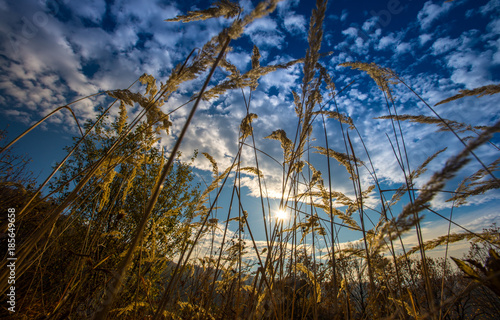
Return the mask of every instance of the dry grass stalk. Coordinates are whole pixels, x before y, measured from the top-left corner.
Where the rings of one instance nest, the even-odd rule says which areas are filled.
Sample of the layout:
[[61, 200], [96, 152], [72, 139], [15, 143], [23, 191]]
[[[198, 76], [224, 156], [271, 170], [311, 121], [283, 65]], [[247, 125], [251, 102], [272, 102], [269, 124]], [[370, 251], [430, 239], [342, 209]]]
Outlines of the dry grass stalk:
[[[357, 202], [351, 199], [344, 194], [336, 191], [328, 192], [323, 184], [323, 178], [316, 180], [315, 186], [320, 189], [317, 191], [313, 191], [311, 190], [304, 193], [300, 193], [296, 195], [296, 199], [307, 198], [319, 198], [321, 202], [312, 201], [306, 204], [322, 209], [329, 215], [333, 214], [334, 216], [338, 217], [347, 225], [356, 230], [360, 230], [360, 228], [356, 221], [352, 217], [352, 213], [356, 211], [358, 207]], [[347, 206], [348, 207], [345, 213], [335, 207], [331, 207], [333, 205]], [[319, 170], [314, 172], [319, 173]], [[369, 189], [370, 192], [373, 189]]]
[[266, 139], [272, 139], [280, 141], [284, 154], [284, 162], [287, 163], [291, 161], [292, 159], [292, 153], [293, 143], [287, 136], [285, 131], [281, 129], [273, 131], [269, 136], [263, 137]]
[[388, 115], [375, 118], [376, 119], [392, 119], [398, 121], [407, 121], [415, 123], [430, 124], [437, 124], [439, 128], [438, 132], [439, 131], [454, 131], [460, 133], [468, 131], [483, 130], [488, 127], [482, 126], [473, 126], [462, 123], [452, 120], [444, 119], [442, 120], [436, 117], [419, 115]]
[[[409, 178], [410, 181], [414, 181], [424, 173], [427, 171], [427, 165], [433, 160], [441, 153], [445, 151], [448, 148], [444, 148], [436, 152], [432, 155], [427, 158], [418, 168], [414, 170], [410, 173]], [[399, 202], [401, 198], [408, 190], [408, 186], [406, 184], [402, 184], [396, 191], [391, 198], [390, 202], [389, 202], [388, 206], [392, 206], [398, 202]]]
[[479, 136], [468, 143], [466, 147], [458, 154], [448, 159], [445, 165], [440, 171], [435, 173], [431, 178], [421, 189], [419, 196], [415, 199], [413, 204], [407, 204], [403, 209], [397, 219], [393, 219], [384, 225], [378, 235], [378, 248], [384, 245], [386, 239], [388, 239], [387, 235], [391, 234], [392, 241], [399, 235], [413, 227], [423, 218], [414, 218], [414, 214], [423, 210], [428, 206], [428, 202], [431, 201], [438, 192], [444, 188], [446, 182], [454, 177], [458, 170], [464, 167], [470, 160], [468, 157], [472, 151], [480, 146], [489, 140], [494, 132], [500, 128], [500, 122], [497, 122], [490, 130], [486, 130]]
[[250, 113], [245, 116], [241, 122], [240, 127], [241, 136], [240, 134], [240, 140], [244, 140], [249, 136], [253, 134], [253, 130], [252, 123], [253, 119], [257, 119], [259, 117], [254, 113]]
[[352, 164], [353, 162], [355, 166], [361, 166], [365, 163], [359, 159], [358, 159], [353, 156], [349, 155], [329, 149], [323, 148], [324, 147], [315, 146], [316, 151], [314, 152], [319, 154], [326, 155], [335, 159], [339, 162], [339, 164], [344, 166], [347, 170], [351, 176], [349, 177], [352, 179], [356, 179], [357, 175]]
[[189, 22], [203, 20], [211, 19], [212, 18], [223, 17], [227, 19], [234, 17], [242, 11], [238, 4], [231, 2], [227, 0], [223, 0], [214, 3], [214, 7], [209, 8], [204, 10], [193, 11], [189, 11], [187, 15], [180, 15], [176, 17], [169, 19], [164, 20], [170, 22], [175, 22], [179, 21], [184, 22]]
[[202, 154], [208, 159], [212, 166], [212, 170], [214, 179], [215, 179], [219, 176], [219, 172], [217, 163], [215, 160], [209, 153], [203, 152]]
[[391, 69], [382, 67], [372, 62], [371, 64], [360, 62], [346, 62], [338, 65], [342, 66], [349, 67], [356, 69], [364, 71], [374, 80], [377, 85], [382, 91], [386, 93], [390, 100], [392, 100], [392, 92], [388, 84], [397, 84], [395, 73]]
[[500, 85], [488, 85], [469, 90], [459, 90], [460, 92], [461, 93], [441, 101], [435, 104], [435, 106], [446, 103], [463, 98], [464, 97], [477, 95], [478, 98], [487, 95], [492, 95], [500, 92]]
[[321, 44], [323, 36], [323, 27], [322, 27], [328, 1], [316, 0], [316, 7], [313, 11], [311, 17], [309, 29], [308, 38], [309, 46], [306, 52], [306, 55], [304, 63], [304, 68], [303, 87], [302, 94], [305, 96], [308, 92], [307, 87], [309, 83], [313, 78], [315, 74], [315, 70], [319, 57], [319, 51], [321, 48]]
[[[467, 232], [468, 233], [455, 233], [447, 234], [425, 242], [423, 244], [424, 250], [431, 250], [441, 245], [445, 244], [449, 244], [464, 240], [470, 240], [478, 236], [475, 235]], [[421, 246], [416, 246], [411, 249], [407, 251], [405, 255], [398, 258], [403, 259], [419, 251]], [[482, 233], [481, 236], [485, 236]]]
[[252, 66], [256, 65], [250, 70], [242, 75], [239, 74], [239, 72], [233, 72], [230, 77], [219, 84], [215, 86], [209, 90], [203, 95], [203, 99], [207, 101], [213, 99], [215, 99], [229, 90], [238, 89], [248, 87], [250, 87], [252, 90], [258, 86], [258, 80], [263, 76], [270, 73], [280, 69], [286, 69], [294, 65], [303, 61], [303, 59], [297, 59], [284, 64], [265, 66], [260, 66], [260, 64], [254, 64], [252, 61]]
[[264, 176], [262, 172], [256, 168], [254, 167], [244, 167], [239, 169], [239, 171], [241, 171], [251, 173], [256, 175], [260, 177], [260, 178], [264, 178]]
[[352, 118], [344, 114], [333, 111], [325, 110], [323, 110], [319, 111], [313, 112], [314, 116], [320, 114], [325, 115], [329, 118], [331, 119], [335, 119], [342, 123], [347, 124], [349, 125], [349, 129], [355, 129], [355, 127]]
[[[466, 205], [468, 197], [483, 194], [487, 191], [500, 188], [500, 184], [497, 179], [492, 178], [490, 179], [483, 179], [489, 175], [488, 171], [484, 169], [480, 169], [470, 176], [465, 178], [460, 184], [456, 191], [456, 195], [445, 201], [449, 202], [453, 202], [457, 206]], [[497, 171], [500, 165], [500, 157], [490, 164], [487, 168], [491, 173]]]

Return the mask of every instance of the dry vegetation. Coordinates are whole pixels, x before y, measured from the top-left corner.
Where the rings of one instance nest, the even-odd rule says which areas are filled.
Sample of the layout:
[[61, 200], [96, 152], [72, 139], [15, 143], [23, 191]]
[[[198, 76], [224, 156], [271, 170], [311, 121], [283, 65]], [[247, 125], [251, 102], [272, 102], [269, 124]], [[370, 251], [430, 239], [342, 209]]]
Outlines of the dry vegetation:
[[[13, 163], [17, 171], [5, 170], [0, 185], [2, 213], [12, 206], [17, 209], [17, 312], [9, 315], [3, 303], [1, 315], [10, 319], [425, 319], [492, 319], [500, 313], [500, 259], [497, 253], [500, 243], [498, 228], [492, 227], [479, 234], [466, 230], [461, 233], [446, 233], [431, 241], [423, 242], [421, 228], [422, 212], [433, 209], [428, 204], [469, 161], [480, 161], [482, 168], [457, 186], [449, 200], [454, 207], [465, 204], [468, 198], [500, 186], [494, 175], [499, 163], [483, 164], [473, 151], [489, 141], [500, 126], [472, 126], [440, 118], [397, 114], [397, 102], [391, 86], [396, 83], [407, 84], [395, 72], [372, 63], [345, 63], [341, 65], [365, 72], [375, 81], [385, 99], [390, 116], [384, 117], [394, 128], [395, 152], [406, 182], [388, 198], [389, 192], [382, 190], [368, 153], [362, 156], [354, 153], [353, 136], [361, 138], [353, 120], [339, 111], [336, 98], [343, 90], [336, 90], [332, 77], [321, 64], [322, 27], [327, 3], [319, 0], [310, 20], [309, 47], [304, 58], [281, 65], [260, 66], [259, 48], [253, 47], [252, 69], [243, 74], [225, 58], [231, 41], [239, 37], [247, 24], [275, 10], [276, 1], [262, 2], [250, 14], [243, 16], [238, 5], [224, 0], [207, 9], [171, 19], [185, 22], [216, 17], [232, 19], [232, 24], [177, 66], [167, 81], [158, 85], [154, 77], [145, 74], [138, 80], [147, 87], [143, 92], [133, 92], [129, 89], [106, 92], [116, 100], [93, 121], [89, 121], [80, 128], [82, 134], [67, 150], [67, 156], [41, 186], [34, 187], [31, 178], [24, 176], [22, 167], [9, 152], [11, 144], [2, 149], [2, 163]], [[265, 173], [258, 167], [261, 154], [253, 135], [252, 93], [263, 75], [299, 63], [303, 65], [303, 82], [292, 94], [298, 124], [292, 136], [279, 128], [266, 137], [280, 143], [284, 155], [279, 162], [283, 172], [281, 206], [291, 212], [288, 227], [273, 218], [265, 197]], [[213, 166], [213, 180], [205, 185], [193, 185], [193, 173], [189, 163], [180, 161], [179, 147], [201, 99], [209, 100], [225, 94], [244, 94], [247, 114], [240, 124], [239, 149], [231, 166], [221, 169], [210, 154], [203, 154]], [[410, 168], [399, 121], [423, 122], [452, 132], [463, 145], [462, 151], [449, 159], [419, 190], [415, 190], [415, 181], [442, 149], [415, 169]], [[170, 132], [171, 118], [160, 108], [183, 83], [202, 76], [207, 77], [203, 86], [192, 98], [191, 111], [169, 154], [156, 147], [161, 131]], [[241, 199], [240, 179], [242, 172], [255, 175], [261, 189], [261, 207], [250, 214], [262, 214], [262, 226], [251, 226]], [[345, 150], [331, 150], [324, 126], [326, 146], [315, 146], [310, 134], [315, 119], [333, 119], [339, 122]], [[468, 258], [438, 260], [427, 257], [427, 252], [438, 246], [465, 240], [472, 242]], [[354, 198], [338, 191], [330, 182], [331, 173], [330, 158], [344, 166], [352, 181]], [[219, 224], [224, 226], [222, 243], [215, 243], [206, 257], [195, 260], [192, 254], [201, 238], [212, 233]], [[358, 246], [339, 247], [338, 225], [358, 231], [364, 236]], [[232, 189], [231, 205], [217, 210], [228, 213], [221, 222], [213, 214], [223, 185]], [[309, 160], [310, 151], [323, 155], [328, 164], [327, 181]], [[466, 96], [499, 93], [497, 85], [463, 92], [439, 103], [445, 103]], [[227, 72], [227, 78], [207, 91], [207, 86], [217, 66]], [[267, 247], [258, 250], [252, 231], [255, 227], [265, 229]], [[254, 151], [254, 166], [240, 167], [243, 147]], [[416, 233], [419, 245], [413, 248], [405, 247], [401, 237], [409, 233]], [[374, 191], [380, 199], [378, 212], [366, 207], [365, 201]], [[362, 169], [373, 177], [373, 186], [363, 190], [360, 178]], [[7, 275], [3, 270], [0, 282], [2, 295], [7, 291]], [[138, 106], [142, 108], [139, 115], [130, 119], [127, 109]], [[326, 244], [328, 259], [320, 258], [319, 242]], [[245, 258], [249, 251], [257, 256], [257, 263], [251, 266]], [[238, 230], [232, 234], [228, 230], [229, 221], [238, 223]], [[119, 117], [109, 117], [110, 108], [120, 108]], [[472, 134], [466, 142], [458, 136], [464, 132]], [[2, 234], [7, 229], [6, 220], [2, 214]], [[366, 219], [378, 215], [371, 228]], [[397, 213], [395, 203], [407, 201]], [[4, 258], [1, 268], [7, 270]]]

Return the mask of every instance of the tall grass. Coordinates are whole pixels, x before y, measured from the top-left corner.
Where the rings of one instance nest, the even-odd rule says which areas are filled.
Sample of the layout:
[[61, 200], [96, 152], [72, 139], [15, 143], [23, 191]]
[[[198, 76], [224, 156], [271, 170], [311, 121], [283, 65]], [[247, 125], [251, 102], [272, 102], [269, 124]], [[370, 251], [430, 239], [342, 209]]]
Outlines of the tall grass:
[[[478, 234], [466, 229], [461, 233], [446, 232], [433, 240], [424, 241], [421, 224], [424, 211], [439, 215], [428, 204], [438, 193], [450, 191], [453, 207], [466, 203], [468, 198], [500, 187], [496, 174], [499, 160], [486, 165], [474, 151], [488, 142], [490, 148], [499, 150], [490, 140], [500, 128], [500, 122], [490, 126], [472, 126], [444, 119], [426, 103], [435, 117], [397, 114], [400, 107], [394, 93], [394, 84], [401, 83], [419, 99], [423, 99], [394, 71], [372, 63], [357, 62], [340, 64], [368, 74], [374, 81], [386, 103], [388, 115], [380, 118], [391, 122], [392, 134], [387, 140], [406, 183], [395, 190], [384, 190], [365, 142], [353, 119], [342, 112], [338, 99], [345, 88], [337, 89], [331, 76], [321, 62], [321, 47], [327, 2], [318, 0], [311, 16], [305, 57], [285, 64], [261, 66], [259, 49], [254, 45], [251, 58], [252, 68], [243, 74], [225, 58], [232, 40], [239, 38], [247, 24], [274, 11], [277, 1], [263, 2], [244, 18], [238, 5], [224, 0], [209, 8], [169, 20], [186, 22], [217, 17], [233, 19], [231, 25], [176, 67], [167, 81], [158, 86], [154, 77], [146, 74], [137, 80], [147, 86], [143, 93], [128, 89], [104, 92], [116, 100], [94, 121], [80, 127], [81, 136], [46, 181], [26, 198], [9, 198], [9, 205], [18, 205], [18, 218], [23, 224], [23, 239], [17, 250], [17, 276], [22, 285], [21, 307], [14, 317], [125, 319], [384, 319], [443, 319], [458, 316], [456, 307], [472, 296], [490, 310], [499, 310], [499, 297], [484, 300], [477, 286], [464, 281], [446, 260], [437, 263], [426, 254], [435, 247], [467, 239], [490, 248], [487, 262], [454, 259], [458, 266], [479, 284], [497, 294], [500, 287], [497, 249], [500, 245], [500, 239], [494, 228]], [[204, 154], [213, 167], [213, 180], [199, 191], [188, 186], [192, 178], [188, 164], [179, 160], [178, 151], [201, 100], [207, 101], [228, 94], [243, 95], [247, 115], [241, 120], [237, 151], [230, 166], [222, 170], [212, 155]], [[265, 138], [278, 141], [284, 154], [279, 160], [260, 149], [251, 124], [259, 115], [252, 113], [252, 94], [258, 87], [259, 78], [275, 70], [288, 68], [299, 63], [303, 65], [301, 87], [292, 92], [296, 117], [295, 133], [278, 128]], [[425, 123], [453, 133], [464, 148], [453, 156], [418, 189], [415, 181], [443, 150], [437, 152], [416, 168], [412, 167], [407, 151], [408, 141], [402, 126], [403, 121]], [[205, 76], [203, 87], [189, 100], [194, 103], [172, 149], [166, 152], [155, 146], [162, 131], [170, 132], [171, 118], [161, 108], [181, 84]], [[282, 171], [279, 208], [288, 212], [288, 219], [276, 219], [262, 169], [263, 157], [277, 163]], [[255, 175], [259, 190], [259, 208], [247, 208], [242, 193], [242, 173]], [[446, 190], [447, 184], [473, 157], [482, 167], [453, 190]], [[336, 191], [332, 181], [335, 161], [344, 167], [352, 183], [351, 193]], [[337, 121], [343, 150], [333, 150], [327, 129], [327, 119]], [[361, 233], [361, 245], [341, 246], [340, 231], [344, 227]], [[498, 85], [464, 91], [437, 104], [446, 103], [466, 96], [498, 93]], [[327, 165], [326, 178], [316, 167], [311, 153], [323, 155]], [[207, 90], [217, 67], [223, 68], [230, 75]], [[326, 144], [316, 146], [312, 134], [314, 126], [322, 127]], [[202, 239], [210, 239], [210, 249], [204, 257], [193, 254], [201, 246]], [[219, 208], [220, 194], [230, 189], [230, 205]], [[50, 195], [42, 198], [42, 189], [59, 173]], [[415, 232], [418, 245], [409, 249], [403, 238]], [[263, 248], [254, 236], [256, 228], [262, 229], [266, 240]], [[129, 119], [126, 108], [142, 107], [136, 118]], [[377, 196], [380, 203], [376, 209], [367, 206], [367, 198]], [[249, 215], [262, 214], [261, 225], [251, 225]], [[121, 112], [115, 121], [108, 117], [109, 110], [119, 107]], [[8, 289], [6, 272], [0, 278], [2, 294]], [[361, 177], [368, 175], [373, 184], [365, 189]], [[463, 132], [475, 134], [467, 142], [457, 134]], [[222, 241], [216, 241], [215, 232], [222, 226]], [[398, 212], [396, 203], [408, 199]], [[230, 232], [231, 223], [237, 224], [237, 232]], [[15, 140], [0, 151], [5, 151], [19, 139]], [[251, 255], [257, 259], [252, 263], [246, 258]], [[476, 312], [464, 309], [464, 316]], [[69, 105], [54, 110], [70, 109]], [[250, 153], [254, 158], [241, 158]]]

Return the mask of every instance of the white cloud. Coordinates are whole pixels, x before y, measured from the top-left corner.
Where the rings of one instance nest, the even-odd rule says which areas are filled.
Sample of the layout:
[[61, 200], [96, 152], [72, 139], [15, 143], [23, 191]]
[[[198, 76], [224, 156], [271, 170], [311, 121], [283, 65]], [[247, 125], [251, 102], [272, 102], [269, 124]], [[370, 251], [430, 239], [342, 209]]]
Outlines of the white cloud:
[[349, 16], [349, 13], [347, 9], [343, 9], [339, 16], [339, 14], [328, 14], [328, 11], [326, 17], [331, 20], [344, 22], [346, 21], [348, 16]]
[[287, 15], [284, 19], [284, 25], [286, 30], [293, 35], [306, 35], [306, 21], [304, 16], [295, 14], [293, 15]]
[[300, 2], [300, 0], [284, 0], [279, 2], [278, 1], [277, 10], [279, 15], [283, 17], [284, 16], [288, 14], [292, 9], [297, 7]]
[[393, 33], [383, 37], [379, 40], [377, 47], [376, 45], [377, 50], [381, 50], [386, 49], [386, 48], [395, 46], [398, 40], [395, 38]]
[[106, 2], [103, 0], [89, 0], [91, 1], [79, 2], [73, 1], [69, 1], [65, 3], [74, 13], [80, 17], [86, 18], [95, 23], [101, 24], [102, 18], [105, 12], [106, 8]]
[[500, 64], [500, 38], [498, 39], [497, 40], [495, 44], [496, 46], [496, 51], [493, 56], [493, 60], [492, 62], [496, 64]]
[[494, 12], [498, 13], [500, 10], [500, 1], [498, 0], [490, 0], [487, 4], [483, 6], [479, 9], [482, 14], [485, 15], [491, 13], [489, 12]]
[[450, 69], [453, 70], [451, 78], [455, 83], [464, 84], [469, 89], [471, 89], [493, 83], [490, 79], [491, 75], [489, 69], [491, 65], [492, 57], [492, 52], [489, 50], [485, 52], [479, 53], [473, 51], [457, 52], [452, 52], [447, 58], [448, 62], [447, 64]]
[[[462, 219], [463, 226], [470, 230], [474, 232], [482, 232], [484, 228], [490, 227], [491, 225], [495, 223], [498, 225], [500, 222], [500, 215], [495, 208], [489, 208], [491, 209], [480, 210], [483, 211], [473, 217], [475, 218], [471, 220]], [[456, 226], [455, 229], [459, 229]]]
[[277, 23], [269, 17], [264, 17], [257, 20], [252, 23], [245, 29], [244, 34], [250, 37], [251, 41], [256, 45], [260, 47], [274, 47], [281, 48], [284, 41], [284, 37], [278, 29]]
[[365, 93], [360, 92], [357, 88], [354, 88], [349, 91], [349, 95], [351, 98], [363, 101], [367, 99], [368, 95]]
[[444, 15], [451, 9], [452, 5], [453, 4], [444, 2], [441, 6], [433, 3], [432, 1], [427, 1], [422, 9], [418, 14], [418, 20], [422, 29], [425, 30], [429, 28], [435, 20], [439, 18]]
[[497, 37], [500, 33], [500, 19], [494, 19], [496, 20], [492, 20], [488, 25], [487, 28], [490, 33], [492, 33], [492, 35], [497, 35]]
[[460, 43], [458, 39], [451, 39], [448, 37], [444, 37], [446, 38], [440, 38], [433, 42], [432, 49], [433, 55], [437, 55], [445, 53], [451, 50], [456, 48], [459, 44]]
[[420, 35], [419, 36], [419, 43], [422, 45], [426, 45], [424, 44], [428, 42], [428, 41], [432, 39], [432, 35], [430, 34], [422, 34]]
[[367, 54], [371, 45], [376, 42], [378, 37], [380, 34], [377, 32], [371, 34], [371, 37], [367, 35], [364, 31], [356, 27], [350, 27], [341, 31], [341, 34], [345, 36], [345, 40], [335, 45], [335, 48], [343, 51], [348, 54], [365, 55]]
[[[280, 69], [266, 75], [261, 78], [260, 82], [263, 86], [263, 89], [266, 90], [272, 87], [276, 87], [280, 93], [286, 94], [290, 94], [293, 87], [296, 86], [297, 82], [299, 79], [300, 67], [298, 64], [287, 69]], [[275, 62], [271, 64], [275, 64]]]
[[466, 11], [465, 16], [467, 19], [473, 17], [475, 15], [476, 11], [475, 9], [470, 9]]
[[349, 28], [342, 31], [342, 35], [343, 34], [349, 37], [355, 37], [353, 38], [357, 37], [358, 33], [357, 29], [353, 27], [349, 27]]
[[307, 34], [306, 29], [307, 26], [306, 19], [303, 15], [296, 13], [293, 9], [297, 7], [299, 3], [299, 0], [285, 0], [279, 2], [277, 6], [278, 15], [282, 20], [284, 29], [289, 33], [294, 36], [299, 36], [305, 38]]
[[246, 71], [249, 64], [251, 60], [251, 56], [249, 53], [243, 52], [232, 52], [234, 51], [227, 53], [227, 60], [231, 62], [233, 64], [241, 71]]
[[374, 26], [376, 26], [378, 22], [378, 17], [374, 16], [364, 22], [362, 26], [362, 29], [367, 32], [371, 32], [369, 31], [372, 30]]
[[412, 47], [410, 43], [406, 42], [401, 42], [396, 46], [395, 50], [397, 54], [401, 54], [406, 53], [411, 51]]
[[[2, 74], [0, 78], [6, 95], [17, 100], [9, 106], [16, 108], [26, 107], [32, 110], [31, 120], [35, 120], [59, 106], [67, 103], [74, 98], [75, 92], [80, 97], [104, 90], [126, 88], [144, 72], [150, 73], [157, 77], [161, 74], [167, 74], [173, 68], [173, 61], [179, 62], [186, 58], [191, 49], [201, 45], [221, 30], [225, 21], [213, 19], [202, 26], [198, 24], [169, 23], [162, 21], [180, 12], [174, 7], [136, 1], [115, 1], [110, 8], [110, 13], [115, 24], [113, 31], [106, 31], [98, 27], [83, 28], [80, 19], [84, 17], [99, 25], [106, 7], [103, 1], [95, 1], [94, 5], [71, 3], [65, 8], [70, 12], [67, 21], [60, 21], [47, 10], [41, 10], [37, 4], [26, 5], [16, 4], [7, 15], [3, 14], [0, 25], [3, 35], [11, 35], [15, 41], [13, 46], [6, 40], [0, 49], [10, 60], [2, 59]], [[77, 115], [88, 115], [94, 118], [95, 105], [82, 103], [76, 106]], [[151, 34], [144, 44], [144, 49], [136, 47], [140, 33]], [[44, 24], [36, 24], [38, 20], [31, 21], [29, 18], [41, 13], [45, 14]], [[93, 76], [86, 77], [85, 68], [89, 63], [94, 63]], [[52, 81], [42, 80], [50, 77]], [[48, 121], [57, 121], [55, 117]]]
[[348, 16], [348, 11], [345, 9], [343, 9], [342, 12], [340, 19], [340, 21], [344, 22], [344, 20], [345, 22]]

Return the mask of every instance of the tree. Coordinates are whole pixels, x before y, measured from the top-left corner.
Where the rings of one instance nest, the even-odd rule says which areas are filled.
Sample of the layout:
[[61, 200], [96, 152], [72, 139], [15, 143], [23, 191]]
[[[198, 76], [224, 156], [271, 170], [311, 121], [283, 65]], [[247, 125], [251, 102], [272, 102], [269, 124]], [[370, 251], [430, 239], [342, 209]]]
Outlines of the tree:
[[[21, 185], [32, 188], [35, 184], [35, 179], [32, 173], [28, 170], [27, 166], [31, 159], [26, 155], [19, 155], [14, 153], [12, 148], [6, 149], [5, 150], [5, 146], [0, 147], [0, 182], [3, 185], [9, 184], [10, 185], [14, 184]], [[0, 141], [3, 142], [7, 135], [7, 130], [0, 130]]]
[[[106, 114], [98, 123], [87, 122], [84, 127], [88, 134], [83, 142], [76, 138], [74, 145], [66, 148], [69, 153], [74, 148], [70, 158], [60, 169], [57, 178], [49, 185], [53, 199], [45, 200], [52, 205], [45, 208], [44, 217], [48, 216], [53, 207], [63, 203], [85, 176], [102, 158], [106, 158], [60, 216], [50, 232], [42, 241], [43, 250], [37, 251], [38, 263], [34, 263], [21, 279], [23, 291], [20, 303], [31, 306], [25, 311], [30, 317], [44, 315], [83, 318], [90, 316], [100, 304], [106, 293], [106, 285], [114, 275], [117, 266], [128, 248], [166, 157], [158, 144], [160, 131], [147, 121], [139, 122], [133, 129], [126, 124], [127, 118], [126, 105], [121, 103], [119, 116], [114, 119]], [[194, 216], [199, 193], [193, 182], [194, 176], [189, 162], [182, 162], [179, 154], [165, 181], [158, 200], [150, 217], [140, 245], [129, 269], [120, 297], [113, 306], [112, 312], [126, 318], [132, 311], [136, 317], [155, 308], [154, 303], [163, 289], [163, 284], [168, 263], [178, 251], [190, 234], [190, 221]], [[45, 222], [42, 216], [38, 225], [32, 223], [22, 226], [24, 232], [30, 233]], [[196, 157], [196, 151], [191, 160]]]

